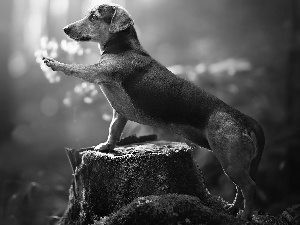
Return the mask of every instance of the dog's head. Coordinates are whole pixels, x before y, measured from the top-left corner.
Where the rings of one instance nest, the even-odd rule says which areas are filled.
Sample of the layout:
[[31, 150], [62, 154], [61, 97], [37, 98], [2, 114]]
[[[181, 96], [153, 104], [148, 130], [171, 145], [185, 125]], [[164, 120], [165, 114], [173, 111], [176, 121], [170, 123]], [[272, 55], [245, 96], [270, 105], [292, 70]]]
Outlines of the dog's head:
[[126, 29], [133, 25], [133, 20], [128, 12], [122, 7], [116, 4], [109, 3], [111, 4], [103, 4], [95, 7], [91, 10], [88, 13], [84, 18], [69, 25], [64, 28], [64, 32], [71, 38], [77, 41], [92, 41], [97, 42], [101, 44], [105, 44], [111, 35]]

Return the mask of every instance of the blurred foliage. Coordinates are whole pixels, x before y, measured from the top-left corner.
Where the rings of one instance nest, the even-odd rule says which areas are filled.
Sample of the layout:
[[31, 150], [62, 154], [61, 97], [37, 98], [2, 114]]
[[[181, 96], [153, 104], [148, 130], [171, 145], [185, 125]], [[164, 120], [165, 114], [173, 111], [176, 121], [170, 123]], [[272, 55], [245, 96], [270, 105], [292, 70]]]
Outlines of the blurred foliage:
[[[64, 26], [82, 17], [89, 8], [104, 1], [56, 0], [3, 0], [0, 4], [1, 59], [0, 96], [1, 103], [0, 114], [1, 129], [0, 146], [0, 224], [54, 224], [57, 217], [65, 210], [71, 176], [71, 170], [63, 149], [67, 146], [77, 148], [95, 145], [106, 140], [112, 111], [104, 96], [96, 86], [49, 70], [40, 63], [41, 56], [48, 55], [66, 63], [94, 64], [100, 56], [96, 43], [77, 43], [67, 40], [62, 30]], [[195, 83], [234, 107], [258, 120], [265, 130], [267, 142], [257, 181], [258, 187], [256, 207], [275, 214], [292, 205], [300, 202], [300, 193], [299, 174], [295, 171], [300, 171], [299, 138], [299, 121], [288, 124], [287, 97], [291, 91], [287, 88], [289, 65], [290, 42], [292, 34], [291, 1], [273, 0], [236, 1], [232, 0], [190, 0], [186, 1], [174, 0], [144, 0], [134, 1], [116, 0], [115, 2], [126, 7], [133, 17], [140, 40], [145, 49], [156, 59], [178, 75]], [[198, 148], [194, 154], [205, 175], [209, 189], [213, 194], [220, 195], [231, 202], [234, 198], [235, 192], [232, 182], [226, 177], [214, 156], [208, 151]], [[156, 128], [149, 127], [129, 122], [122, 135], [158, 133], [161, 139], [181, 141], [179, 137]]]

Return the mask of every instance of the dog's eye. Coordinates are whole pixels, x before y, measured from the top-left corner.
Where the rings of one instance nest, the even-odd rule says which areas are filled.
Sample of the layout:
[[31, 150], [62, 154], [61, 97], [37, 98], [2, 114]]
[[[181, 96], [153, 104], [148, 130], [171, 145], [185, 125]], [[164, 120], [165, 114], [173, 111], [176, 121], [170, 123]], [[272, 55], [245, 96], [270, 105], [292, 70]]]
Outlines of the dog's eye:
[[90, 21], [92, 21], [97, 20], [99, 18], [94, 14], [90, 15], [90, 19], [89, 17]]

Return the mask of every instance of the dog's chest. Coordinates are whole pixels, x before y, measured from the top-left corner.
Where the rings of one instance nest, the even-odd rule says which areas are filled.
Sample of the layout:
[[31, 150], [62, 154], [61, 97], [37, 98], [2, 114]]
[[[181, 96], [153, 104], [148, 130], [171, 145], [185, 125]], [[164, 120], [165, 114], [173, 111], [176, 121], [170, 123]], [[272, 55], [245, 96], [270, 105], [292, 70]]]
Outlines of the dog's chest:
[[136, 109], [133, 104], [131, 99], [124, 89], [121, 84], [117, 83], [108, 83], [106, 84], [102, 84], [101, 83], [100, 88], [112, 107], [120, 114], [126, 117], [127, 119], [138, 122], [140, 120], [141, 116], [139, 110]]

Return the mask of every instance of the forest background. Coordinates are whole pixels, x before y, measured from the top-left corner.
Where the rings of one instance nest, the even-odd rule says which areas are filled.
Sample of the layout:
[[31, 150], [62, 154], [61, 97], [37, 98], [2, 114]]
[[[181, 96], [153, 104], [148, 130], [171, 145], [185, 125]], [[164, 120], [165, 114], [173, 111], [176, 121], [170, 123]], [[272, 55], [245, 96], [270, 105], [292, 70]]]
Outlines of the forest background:
[[[191, 81], [234, 107], [258, 120], [264, 129], [266, 137], [266, 145], [259, 171], [257, 182], [258, 188], [256, 200], [256, 207], [275, 215], [291, 205], [300, 203], [300, 50], [300, 5], [297, 0], [163, 0], [115, 0], [114, 2], [125, 7], [133, 17], [139, 38], [143, 46], [152, 56], [179, 76]], [[0, 224], [53, 224], [66, 208], [68, 199], [68, 192], [71, 182], [71, 168], [64, 151], [65, 147], [79, 148], [95, 145], [106, 140], [112, 111], [104, 96], [96, 86], [48, 70], [41, 63], [41, 55], [48, 55], [66, 63], [76, 63], [91, 64], [96, 63], [100, 55], [97, 45], [93, 43], [76, 43], [67, 38], [63, 31], [64, 26], [83, 17], [92, 6], [110, 1], [92, 0], [1, 0], [0, 7], [0, 201]], [[193, 154], [204, 173], [208, 188], [212, 194], [219, 195], [228, 201], [234, 200], [235, 190], [233, 184], [224, 174], [213, 154], [199, 147]], [[130, 122], [125, 128], [124, 137], [133, 134], [141, 135], [158, 133], [160, 139], [183, 141], [179, 137], [161, 130]]]

